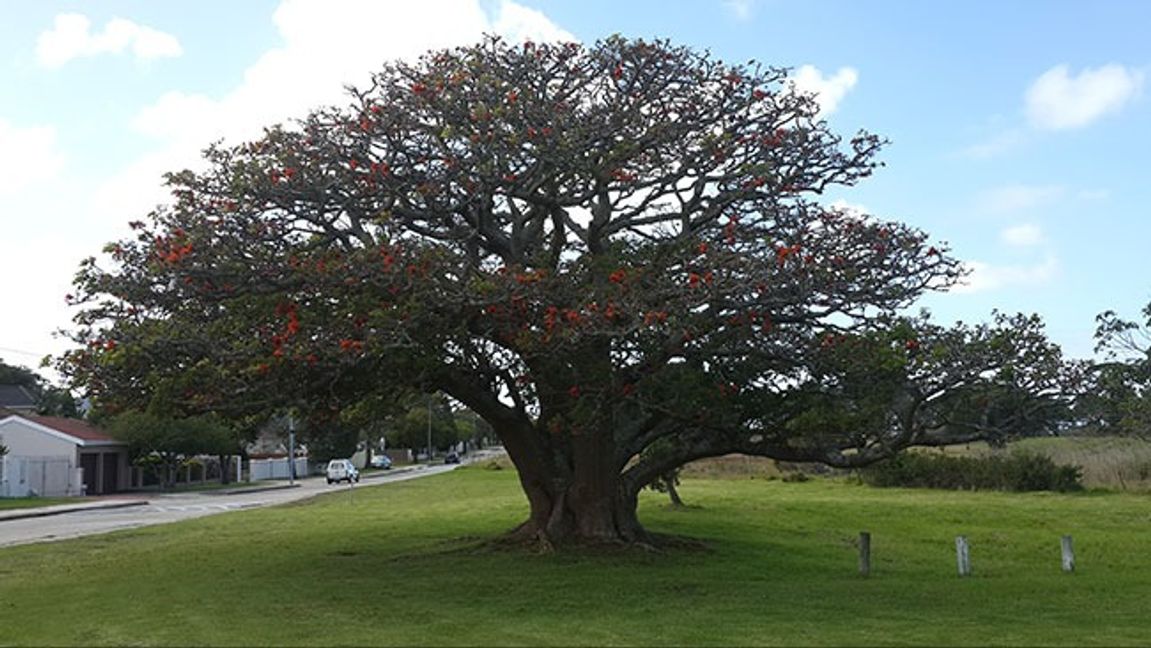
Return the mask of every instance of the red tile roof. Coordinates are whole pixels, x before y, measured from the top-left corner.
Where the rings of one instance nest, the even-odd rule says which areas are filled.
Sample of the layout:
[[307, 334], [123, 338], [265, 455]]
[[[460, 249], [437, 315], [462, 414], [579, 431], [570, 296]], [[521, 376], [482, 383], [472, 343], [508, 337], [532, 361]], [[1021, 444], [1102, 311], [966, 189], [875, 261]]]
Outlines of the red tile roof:
[[30, 415], [22, 417], [67, 435], [86, 441], [116, 442], [114, 438], [94, 426], [83, 420], [58, 417], [42, 416], [34, 416]]

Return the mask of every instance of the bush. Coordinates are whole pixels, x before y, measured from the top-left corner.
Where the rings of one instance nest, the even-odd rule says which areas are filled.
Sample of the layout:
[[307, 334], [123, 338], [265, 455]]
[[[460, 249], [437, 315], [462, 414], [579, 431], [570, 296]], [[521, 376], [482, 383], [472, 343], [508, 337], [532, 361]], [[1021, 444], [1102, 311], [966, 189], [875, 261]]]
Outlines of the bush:
[[967, 490], [1040, 491], [1070, 492], [1082, 490], [1082, 469], [1077, 466], [1056, 464], [1051, 458], [1039, 454], [1020, 452], [1005, 456], [961, 457], [937, 454], [915, 453], [902, 453], [863, 469], [860, 475], [865, 484], [882, 487], [901, 487]]

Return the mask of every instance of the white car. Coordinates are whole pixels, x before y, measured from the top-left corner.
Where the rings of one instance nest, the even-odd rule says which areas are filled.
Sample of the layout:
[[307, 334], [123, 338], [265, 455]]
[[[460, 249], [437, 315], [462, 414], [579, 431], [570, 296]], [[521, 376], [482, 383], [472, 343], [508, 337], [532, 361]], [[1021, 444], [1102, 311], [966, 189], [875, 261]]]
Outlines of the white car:
[[359, 481], [360, 475], [358, 470], [350, 460], [346, 459], [333, 459], [328, 464], [326, 470], [327, 483], [330, 484], [346, 480], [349, 484]]

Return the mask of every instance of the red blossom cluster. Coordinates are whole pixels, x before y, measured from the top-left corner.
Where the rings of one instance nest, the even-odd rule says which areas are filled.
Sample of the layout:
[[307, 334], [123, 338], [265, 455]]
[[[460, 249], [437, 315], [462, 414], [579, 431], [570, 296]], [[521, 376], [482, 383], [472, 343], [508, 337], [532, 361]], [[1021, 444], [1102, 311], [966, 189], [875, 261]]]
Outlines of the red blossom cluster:
[[668, 314], [666, 311], [649, 311], [644, 314], [644, 324], [648, 326], [667, 322]]
[[177, 263], [192, 253], [194, 248], [192, 243], [188, 242], [180, 243], [184, 238], [184, 231], [178, 229], [172, 237], [156, 237], [155, 242], [155, 255], [167, 263]]

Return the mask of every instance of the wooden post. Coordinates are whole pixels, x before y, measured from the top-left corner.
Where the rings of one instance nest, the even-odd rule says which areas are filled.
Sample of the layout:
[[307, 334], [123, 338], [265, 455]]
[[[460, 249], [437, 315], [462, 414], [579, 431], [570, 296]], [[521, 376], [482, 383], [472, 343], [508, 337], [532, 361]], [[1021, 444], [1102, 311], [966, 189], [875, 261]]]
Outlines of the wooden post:
[[860, 574], [864, 577], [869, 577], [871, 569], [871, 533], [864, 531], [859, 533], [859, 568]]
[[1061, 539], [1062, 561], [1062, 571], [1068, 573], [1074, 572], [1075, 566], [1074, 551], [1073, 547], [1072, 536], [1068, 535], [1063, 535]]
[[965, 577], [971, 575], [971, 567], [969, 553], [969, 545], [966, 536], [956, 536], [955, 542], [956, 546], [958, 571], [960, 577]]

